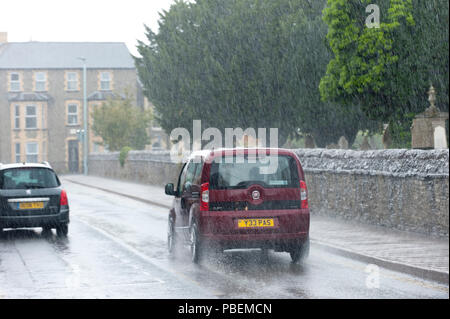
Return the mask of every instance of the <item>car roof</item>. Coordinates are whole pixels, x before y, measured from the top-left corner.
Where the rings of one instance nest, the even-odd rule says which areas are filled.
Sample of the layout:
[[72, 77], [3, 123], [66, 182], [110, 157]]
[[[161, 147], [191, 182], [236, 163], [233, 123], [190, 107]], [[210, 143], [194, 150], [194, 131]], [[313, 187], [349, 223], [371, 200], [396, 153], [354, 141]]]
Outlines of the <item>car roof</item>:
[[241, 147], [243, 148], [221, 148], [209, 150], [201, 150], [192, 152], [188, 160], [198, 157], [202, 157], [205, 161], [207, 159], [211, 159], [212, 157], [224, 155], [228, 153], [233, 154], [237, 153], [238, 154], [246, 154], [257, 151], [265, 153], [266, 152], [275, 151], [279, 154], [290, 155], [296, 155], [292, 150], [281, 148], [269, 148], [263, 147], [247, 148]]
[[0, 163], [0, 171], [2, 170], [18, 168], [41, 168], [52, 169], [50, 165], [46, 162], [42, 162], [44, 163], [20, 163], [4, 164]]

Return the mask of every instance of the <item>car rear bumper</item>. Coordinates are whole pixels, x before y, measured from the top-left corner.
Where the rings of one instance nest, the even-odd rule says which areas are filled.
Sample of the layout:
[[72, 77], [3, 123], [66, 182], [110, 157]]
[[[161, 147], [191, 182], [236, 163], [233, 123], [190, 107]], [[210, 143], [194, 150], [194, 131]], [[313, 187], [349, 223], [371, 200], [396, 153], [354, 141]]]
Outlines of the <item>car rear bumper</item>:
[[305, 242], [308, 238], [308, 232], [301, 233], [267, 234], [253, 235], [206, 235], [202, 237], [212, 246], [218, 246], [224, 249], [229, 249], [262, 248], [273, 249], [283, 251], [289, 251], [292, 247], [296, 247]]
[[[259, 248], [264, 247], [284, 250], [287, 247], [303, 243], [308, 238], [309, 234], [310, 218], [309, 209], [298, 209], [296, 210], [258, 211], [238, 211], [216, 212], [202, 212], [200, 219], [200, 233], [203, 238], [214, 245], [217, 244], [223, 247], [234, 248]], [[253, 228], [243, 229], [238, 227], [238, 219], [247, 219], [250, 218], [274, 218], [274, 227], [264, 228]]]
[[26, 216], [0, 216], [0, 227], [5, 228], [35, 227], [56, 226], [65, 223], [69, 223], [69, 209], [63, 210], [57, 214], [48, 215]]

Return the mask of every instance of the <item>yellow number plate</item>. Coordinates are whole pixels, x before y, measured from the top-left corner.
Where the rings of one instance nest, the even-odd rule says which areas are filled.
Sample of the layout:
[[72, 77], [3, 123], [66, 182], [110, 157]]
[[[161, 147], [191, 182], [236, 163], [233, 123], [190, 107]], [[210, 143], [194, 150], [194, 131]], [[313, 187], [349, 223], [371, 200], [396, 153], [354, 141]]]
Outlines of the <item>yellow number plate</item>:
[[32, 209], [43, 209], [44, 207], [44, 203], [42, 202], [27, 202], [23, 203], [20, 203], [19, 205], [19, 209], [23, 210]]
[[250, 228], [269, 227], [274, 227], [274, 222], [273, 218], [261, 218], [257, 219], [239, 219], [238, 222], [238, 227], [241, 228]]

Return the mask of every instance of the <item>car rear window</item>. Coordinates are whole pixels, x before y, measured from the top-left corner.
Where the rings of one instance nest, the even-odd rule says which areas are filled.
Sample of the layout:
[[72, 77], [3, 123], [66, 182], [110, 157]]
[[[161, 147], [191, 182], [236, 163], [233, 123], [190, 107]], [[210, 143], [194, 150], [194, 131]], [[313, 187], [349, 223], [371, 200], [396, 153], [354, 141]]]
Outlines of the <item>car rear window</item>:
[[267, 156], [260, 157], [253, 155], [247, 155], [243, 156], [229, 156], [217, 157], [211, 162], [210, 185], [210, 189], [244, 189], [253, 184], [258, 184], [266, 188], [292, 188], [299, 187], [299, 178], [298, 174], [297, 163], [293, 157], [287, 155]]
[[44, 168], [13, 168], [0, 171], [0, 189], [8, 190], [15, 189], [25, 189], [48, 188], [54, 188], [60, 186], [60, 183], [56, 175], [52, 170]]

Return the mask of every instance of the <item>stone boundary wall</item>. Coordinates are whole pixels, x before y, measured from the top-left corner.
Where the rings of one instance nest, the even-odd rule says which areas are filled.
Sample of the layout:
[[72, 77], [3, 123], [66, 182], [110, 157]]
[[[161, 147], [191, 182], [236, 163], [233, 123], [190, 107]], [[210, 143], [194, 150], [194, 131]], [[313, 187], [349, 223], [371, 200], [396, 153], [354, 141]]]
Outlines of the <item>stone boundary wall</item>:
[[129, 151], [124, 167], [121, 167], [119, 160], [119, 152], [113, 152], [105, 154], [90, 154], [88, 160], [89, 174], [98, 176], [133, 181], [146, 184], [157, 185], [163, 186], [170, 182], [176, 184], [177, 180], [182, 164], [171, 163], [169, 151]]
[[[312, 149], [299, 149], [295, 151], [299, 157], [306, 175], [311, 213], [330, 216], [403, 230], [448, 237], [449, 223], [449, 150], [381, 150], [367, 151]], [[146, 184], [163, 185], [171, 181], [176, 184], [181, 165], [170, 162], [170, 153], [166, 151], [131, 151], [123, 168], [119, 166], [118, 153], [100, 154], [92, 154], [89, 158], [89, 168], [90, 174], [104, 177], [134, 181]]]
[[311, 211], [316, 214], [320, 214], [398, 229], [449, 237], [449, 150], [388, 150], [366, 151], [338, 150], [304, 149], [296, 151], [304, 168], [309, 192]]

